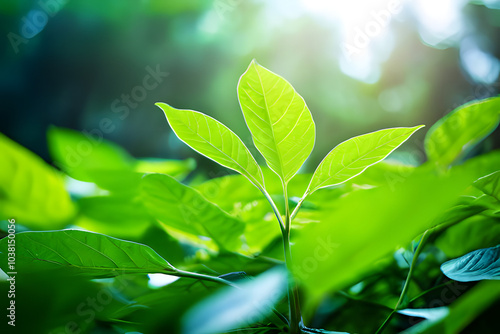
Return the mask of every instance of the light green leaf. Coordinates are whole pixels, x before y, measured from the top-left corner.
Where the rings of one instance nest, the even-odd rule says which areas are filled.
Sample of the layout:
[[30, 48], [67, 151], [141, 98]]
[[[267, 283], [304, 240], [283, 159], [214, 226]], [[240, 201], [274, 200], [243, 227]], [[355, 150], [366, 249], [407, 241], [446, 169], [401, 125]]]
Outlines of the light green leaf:
[[474, 186], [479, 189], [484, 193], [495, 198], [498, 201], [500, 201], [500, 170], [491, 174], [485, 176], [481, 178], [474, 182]]
[[[122, 240], [96, 233], [77, 230], [64, 230], [60, 231], [40, 232], [24, 232], [16, 234], [16, 270], [26, 273], [44, 269], [64, 269], [73, 273], [93, 277], [111, 277], [123, 274], [154, 273], [176, 274], [176, 269], [149, 247], [141, 244]], [[8, 237], [0, 240], [0, 255], [3, 264], [7, 264], [7, 248]]]
[[198, 334], [222, 333], [239, 327], [245, 325], [250, 325], [264, 318], [271, 313], [273, 307], [284, 295], [286, 291], [287, 281], [287, 272], [281, 268], [277, 268], [268, 271], [251, 280], [242, 283], [237, 286], [240, 288], [227, 287], [203, 300], [186, 313], [183, 319], [183, 333]]
[[[336, 199], [334, 209], [323, 212], [317, 218], [320, 224], [305, 224], [296, 237], [292, 248], [295, 277], [303, 282], [312, 299], [319, 298], [329, 291], [335, 291], [360, 281], [367, 272], [374, 270], [376, 262], [399, 247], [407, 245], [417, 236], [432, 226], [443, 211], [455, 203], [457, 198], [476, 178], [473, 172], [462, 169], [452, 169], [445, 175], [437, 175], [426, 168], [417, 168], [410, 176], [392, 187], [388, 185], [355, 191]], [[418, 211], [414, 208], [418, 201]]]
[[80, 214], [78, 219], [75, 224], [85, 229], [115, 237], [132, 240], [143, 235], [147, 228], [151, 227], [154, 221], [147, 211], [144, 207], [141, 200], [125, 196], [119, 196], [113, 195], [111, 196], [103, 196], [87, 197], [79, 199], [77, 203], [80, 210]]
[[264, 181], [261, 169], [247, 148], [238, 136], [223, 124], [212, 118], [197, 111], [176, 109], [164, 103], [155, 104], [163, 110], [170, 125], [177, 137], [197, 152], [228, 168], [235, 170], [246, 177], [255, 185], [260, 188], [264, 188]]
[[141, 159], [135, 159], [119, 146], [102, 138], [102, 134], [80, 132], [63, 128], [51, 127], [48, 132], [48, 139], [50, 152], [55, 165], [77, 180], [96, 183], [100, 188], [123, 194], [125, 192], [131, 193], [136, 190], [144, 173], [163, 173], [181, 179], [194, 169], [196, 165], [194, 159], [178, 160], [156, 159], [147, 158]]
[[312, 151], [315, 140], [315, 126], [310, 112], [303, 99], [286, 80], [256, 63], [254, 59], [240, 79], [238, 86], [238, 98], [247, 124], [252, 134], [254, 144], [264, 157], [269, 167], [279, 176], [283, 183], [287, 183], [297, 172]]
[[14, 219], [25, 226], [35, 229], [51, 229], [64, 227], [73, 216], [75, 209], [69, 195], [65, 189], [63, 181], [58, 172], [33, 153], [0, 133], [0, 153], [2, 164], [2, 172], [0, 176], [0, 219]]
[[393, 128], [381, 130], [352, 138], [345, 141], [338, 145], [331, 151], [328, 154], [318, 166], [311, 180], [307, 193], [310, 194], [321, 188], [340, 184], [360, 174], [369, 167], [381, 161], [410, 137], [414, 132], [423, 127], [423, 125], [410, 128]]
[[134, 168], [136, 172], [141, 173], [160, 173], [169, 175], [179, 180], [185, 177], [189, 172], [193, 171], [196, 167], [196, 161], [191, 158], [184, 160], [161, 159], [151, 158], [146, 158], [144, 159], [138, 159]]
[[166, 226], [196, 236], [202, 236], [211, 238], [221, 249], [235, 250], [241, 246], [240, 237], [244, 230], [244, 224], [239, 220], [231, 216], [214, 204], [205, 199], [198, 191], [182, 184], [169, 176], [161, 174], [149, 174], [142, 179], [141, 190], [141, 195], [145, 206], [153, 217], [157, 219]]
[[134, 163], [134, 159], [125, 151], [120, 147], [104, 139], [100, 136], [95, 134], [79, 132], [77, 131], [63, 128], [51, 127], [48, 132], [48, 142], [51, 155], [55, 165], [77, 180], [93, 182], [93, 178], [89, 175], [89, 171], [100, 170], [127, 171], [132, 170]]
[[458, 257], [477, 249], [494, 246], [500, 243], [500, 217], [494, 218], [483, 213], [473, 215], [460, 222], [460, 223], [447, 228], [435, 241], [435, 245], [445, 253], [449, 257]]
[[500, 98], [496, 97], [479, 101], [474, 101], [459, 107], [444, 117], [431, 127], [426, 135], [425, 142], [425, 149], [429, 160], [443, 166], [447, 166], [451, 164], [459, 158], [493, 131], [498, 125], [500, 118]]
[[481, 249], [473, 251], [461, 257], [447, 261], [441, 265], [441, 271], [448, 277], [454, 280], [464, 282], [477, 281], [486, 279], [491, 280], [500, 280], [500, 245], [494, 247]]

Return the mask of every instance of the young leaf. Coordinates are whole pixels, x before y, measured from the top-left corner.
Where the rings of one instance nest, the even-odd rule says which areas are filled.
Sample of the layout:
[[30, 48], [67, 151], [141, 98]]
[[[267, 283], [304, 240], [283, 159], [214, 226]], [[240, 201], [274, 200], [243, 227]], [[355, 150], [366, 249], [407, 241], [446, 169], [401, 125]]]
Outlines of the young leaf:
[[462, 282], [478, 281], [486, 279], [493, 280], [500, 280], [500, 244], [499, 246], [476, 250], [458, 258], [446, 262], [441, 265], [441, 270], [445, 275], [451, 279]]
[[414, 132], [423, 127], [423, 125], [410, 128], [394, 128], [386, 129], [370, 133], [349, 139], [338, 145], [332, 150], [328, 154], [319, 165], [314, 173], [306, 193], [310, 194], [321, 188], [340, 184], [360, 174], [369, 167], [381, 161], [410, 137]]
[[235, 170], [249, 179], [253, 184], [262, 189], [264, 188], [264, 181], [261, 170], [254, 158], [239, 137], [223, 124], [212, 118], [197, 111], [176, 109], [164, 103], [155, 104], [163, 110], [170, 125], [177, 137], [197, 152], [209, 158], [225, 167]]
[[262, 319], [267, 315], [271, 313], [273, 307], [284, 295], [286, 291], [287, 279], [287, 272], [280, 268], [276, 269], [272, 269], [260, 275], [256, 278], [239, 284], [239, 288], [228, 287], [212, 295], [199, 303], [186, 313], [183, 320], [184, 328], [183, 333], [191, 333], [189, 334], [201, 333], [205, 334], [226, 332], [244, 325], [250, 325]]
[[196, 236], [204, 236], [213, 239], [219, 247], [226, 249], [233, 250], [238, 249], [241, 245], [240, 237], [244, 230], [244, 224], [239, 220], [231, 216], [214, 204], [205, 199], [198, 191], [182, 184], [176, 180], [169, 176], [161, 174], [148, 174], [142, 179], [141, 190], [141, 194], [144, 204], [152, 216], [157, 219], [166, 226]]
[[479, 189], [484, 193], [495, 198], [498, 201], [500, 201], [500, 170], [491, 174], [485, 176], [481, 178], [474, 182], [474, 186]]
[[[24, 232], [16, 234], [16, 270], [25, 273], [42, 269], [64, 269], [73, 273], [93, 277], [111, 277], [123, 274], [154, 273], [176, 274], [176, 269], [149, 247], [145, 245], [118, 239], [96, 233], [77, 230], [60, 230], [62, 231], [39, 232]], [[0, 240], [0, 257], [3, 263], [7, 263], [7, 257], [8, 237]]]
[[34, 229], [51, 229], [64, 227], [76, 212], [69, 195], [65, 189], [63, 181], [58, 172], [33, 153], [0, 133], [0, 154], [3, 168], [0, 174], [0, 220], [14, 218], [20, 223]]
[[252, 134], [254, 144], [264, 157], [268, 165], [281, 179], [283, 183], [287, 183], [297, 172], [312, 151], [315, 140], [315, 126], [310, 112], [303, 99], [286, 80], [253, 61], [238, 82], [238, 98], [247, 124]]
[[458, 158], [492, 132], [498, 125], [500, 118], [500, 98], [496, 97], [479, 101], [472, 102], [459, 107], [433, 125], [426, 135], [425, 142], [425, 149], [429, 160], [441, 165], [446, 166], [450, 165]]

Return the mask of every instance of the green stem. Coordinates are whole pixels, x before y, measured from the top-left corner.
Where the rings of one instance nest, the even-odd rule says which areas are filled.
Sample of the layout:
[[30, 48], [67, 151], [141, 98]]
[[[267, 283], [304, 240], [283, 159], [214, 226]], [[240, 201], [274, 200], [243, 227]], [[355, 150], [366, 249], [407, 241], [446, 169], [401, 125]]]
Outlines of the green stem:
[[291, 214], [290, 220], [292, 221], [295, 217], [304, 201], [309, 194], [307, 190], [299, 201]]
[[268, 201], [271, 206], [274, 213], [279, 223], [282, 234], [286, 233], [285, 232], [285, 225], [282, 219], [278, 209], [275, 204], [271, 197], [267, 192], [266, 190], [262, 189], [260, 189]]
[[409, 303], [413, 303], [414, 301], [431, 292], [444, 287], [456, 281], [451, 280], [444, 283], [440, 284], [425, 291], [416, 296], [409, 301]]
[[430, 233], [431, 229], [427, 229], [423, 234], [421, 238], [418, 246], [414, 253], [407, 277], [405, 281], [404, 286], [397, 303], [393, 310], [388, 316], [383, 323], [376, 332], [376, 334], [382, 333], [383, 329], [387, 326], [390, 321], [395, 313], [401, 308], [404, 299], [408, 290], [409, 286], [413, 273], [415, 267], [419, 256]]
[[[296, 285], [291, 281], [288, 285], [289, 311], [290, 313], [290, 333], [293, 334], [300, 333], [300, 328], [301, 316], [298, 292]], [[288, 200], [287, 187], [285, 183], [283, 187], [285, 206], [285, 229], [283, 237], [284, 253], [285, 263], [287, 268], [290, 273], [292, 272], [292, 260], [290, 243], [291, 221], [292, 216], [291, 215]]]
[[176, 270], [176, 274], [174, 274], [175, 276], [189, 278], [202, 280], [214, 282], [231, 286], [237, 288], [238, 288], [234, 283], [224, 279], [217, 277], [203, 274], [185, 271], [177, 269]]

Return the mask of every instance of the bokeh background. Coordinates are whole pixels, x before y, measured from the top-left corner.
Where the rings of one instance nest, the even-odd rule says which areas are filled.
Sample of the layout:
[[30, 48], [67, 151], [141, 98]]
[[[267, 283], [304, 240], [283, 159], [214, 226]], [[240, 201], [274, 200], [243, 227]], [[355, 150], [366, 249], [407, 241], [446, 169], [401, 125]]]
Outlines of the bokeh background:
[[[1, 113], [0, 131], [50, 162], [46, 141], [46, 132], [50, 125], [67, 127], [112, 140], [137, 157], [196, 158], [200, 167], [206, 171], [217, 171], [220, 167], [198, 155], [176, 139], [155, 102], [164, 101], [176, 107], [199, 110], [216, 118], [233, 129], [251, 147], [251, 139], [239, 108], [236, 91], [237, 80], [254, 57], [261, 64], [289, 80], [308, 103], [317, 126], [316, 148], [304, 169], [309, 172], [333, 146], [349, 137], [385, 127], [430, 125], [455, 107], [473, 99], [498, 95], [500, 64], [500, 0], [469, 1], [465, 0], [374, 0], [352, 1], [318, 0], [214, 0], [3, 0], [0, 4], [0, 22], [3, 38], [1, 45], [0, 78]], [[402, 149], [412, 152], [416, 163], [423, 158], [421, 152], [422, 131]], [[498, 147], [498, 134], [485, 144]]]

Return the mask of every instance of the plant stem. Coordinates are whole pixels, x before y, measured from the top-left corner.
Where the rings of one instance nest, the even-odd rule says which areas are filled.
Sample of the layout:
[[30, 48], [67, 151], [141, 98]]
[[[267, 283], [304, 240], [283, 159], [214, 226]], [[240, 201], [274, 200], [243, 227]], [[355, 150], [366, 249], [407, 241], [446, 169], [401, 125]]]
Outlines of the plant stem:
[[233, 287], [238, 288], [234, 283], [224, 279], [218, 277], [197, 273], [184, 271], [182, 270], [176, 269], [176, 273], [175, 276], [182, 277], [190, 278], [208, 281], [214, 282], [231, 286]]
[[405, 281], [404, 286], [397, 303], [393, 310], [388, 316], [383, 323], [376, 332], [375, 334], [382, 333], [383, 329], [387, 326], [390, 321], [395, 313], [400, 309], [403, 303], [404, 298], [408, 290], [409, 286], [413, 273], [415, 267], [419, 256], [430, 233], [431, 229], [427, 229], [423, 234], [421, 238], [418, 246], [414, 253], [412, 261]]
[[[300, 333], [300, 328], [301, 316], [298, 292], [296, 285], [291, 281], [288, 285], [289, 311], [290, 313], [290, 333], [293, 334]], [[284, 194], [285, 206], [285, 229], [283, 237], [284, 253], [285, 263], [288, 270], [291, 274], [292, 264], [292, 260], [290, 243], [291, 221], [291, 217], [288, 200], [287, 187], [285, 183], [283, 189]]]
[[299, 201], [291, 214], [290, 221], [292, 221], [295, 217], [304, 201], [309, 194], [307, 190]]
[[262, 189], [259, 188], [266, 198], [271, 206], [274, 213], [277, 219], [280, 226], [280, 229], [282, 233], [282, 236], [285, 232], [285, 225], [282, 219], [278, 209], [275, 204], [271, 197], [267, 192], [266, 190]]

